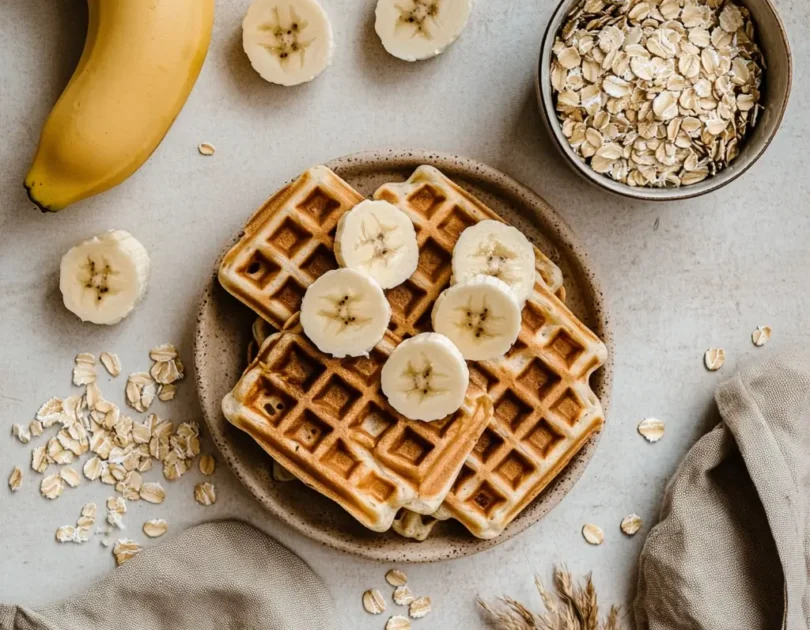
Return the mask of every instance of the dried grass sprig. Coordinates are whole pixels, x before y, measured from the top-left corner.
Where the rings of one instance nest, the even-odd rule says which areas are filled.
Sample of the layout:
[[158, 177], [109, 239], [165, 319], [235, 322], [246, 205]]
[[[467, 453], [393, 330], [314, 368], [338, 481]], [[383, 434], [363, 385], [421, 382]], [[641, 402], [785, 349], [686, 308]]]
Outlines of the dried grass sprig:
[[535, 576], [535, 583], [545, 609], [542, 615], [534, 613], [517, 601], [509, 597], [499, 597], [495, 606], [491, 606], [478, 597], [477, 602], [493, 619], [498, 630], [621, 630], [618, 607], [612, 605], [604, 622], [600, 624], [597, 593], [590, 574], [585, 576], [584, 585], [576, 584], [566, 566], [555, 567], [553, 593], [546, 589], [539, 576]]

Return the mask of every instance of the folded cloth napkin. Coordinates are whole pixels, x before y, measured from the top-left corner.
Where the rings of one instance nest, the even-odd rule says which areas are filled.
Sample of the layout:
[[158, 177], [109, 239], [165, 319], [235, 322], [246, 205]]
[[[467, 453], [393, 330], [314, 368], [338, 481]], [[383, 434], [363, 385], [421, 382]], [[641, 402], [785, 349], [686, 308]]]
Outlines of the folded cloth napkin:
[[810, 429], [810, 350], [777, 357], [745, 370], [718, 388], [715, 396], [723, 421], [692, 448], [669, 483], [664, 499], [660, 523], [651, 530], [640, 558], [638, 595], [634, 607], [639, 630], [755, 630], [763, 629], [806, 630], [810, 627]]
[[0, 630], [108, 630], [112, 628], [146, 630], [254, 630], [338, 630], [339, 626], [331, 597], [322, 581], [298, 556], [250, 525], [235, 521], [220, 521], [193, 527], [172, 540], [141, 552], [82, 595], [59, 604], [35, 611], [19, 607], [0, 604]]

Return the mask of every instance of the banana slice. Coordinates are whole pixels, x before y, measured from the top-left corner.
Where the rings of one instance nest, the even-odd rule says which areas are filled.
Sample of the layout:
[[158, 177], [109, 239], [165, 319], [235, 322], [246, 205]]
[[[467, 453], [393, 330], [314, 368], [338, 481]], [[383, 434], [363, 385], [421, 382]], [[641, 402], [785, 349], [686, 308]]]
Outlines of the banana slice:
[[442, 292], [436, 301], [432, 313], [432, 324], [435, 331], [448, 337], [458, 348], [465, 359], [476, 361], [500, 358], [512, 347], [521, 330], [521, 308], [514, 294], [508, 285], [492, 276], [478, 275], [468, 281], [454, 285]]
[[254, 0], [243, 19], [243, 47], [254, 69], [268, 82], [289, 86], [310, 81], [320, 74], [331, 62], [334, 46], [331, 24], [324, 10], [316, 0]]
[[457, 39], [465, 27], [471, 10], [471, 0], [379, 0], [376, 7], [375, 29], [385, 48], [391, 55], [406, 61], [424, 60], [440, 54]]
[[364, 200], [340, 217], [337, 227], [334, 250], [337, 260], [341, 266], [360, 270], [366, 273], [378, 282], [383, 289], [392, 288], [402, 283], [414, 273], [418, 265], [419, 251], [414, 227], [410, 218], [402, 211], [388, 201], [376, 201]]
[[430, 421], [438, 420], [458, 410], [463, 403], [469, 382], [469, 372], [464, 358], [456, 346], [445, 336], [435, 332], [419, 334], [400, 343], [384, 364], [381, 374], [382, 390], [392, 407], [404, 416], [413, 420]]
[[495, 277], [508, 285], [514, 293], [521, 307], [533, 290], [536, 274], [534, 249], [524, 234], [515, 228], [494, 220], [484, 220], [464, 230], [460, 236], [453, 250], [451, 284], [462, 283], [480, 274]]
[[98, 324], [115, 324], [127, 316], [141, 299], [146, 291], [150, 268], [150, 259], [145, 247], [129, 233], [123, 230], [112, 230], [73, 246], [62, 258], [60, 269], [60, 288], [65, 306], [82, 320]]
[[300, 321], [306, 335], [321, 351], [339, 358], [366, 355], [383, 338], [391, 317], [390, 305], [378, 283], [369, 276], [356, 270], [344, 268], [327, 272], [310, 285], [303, 298], [300, 314]]

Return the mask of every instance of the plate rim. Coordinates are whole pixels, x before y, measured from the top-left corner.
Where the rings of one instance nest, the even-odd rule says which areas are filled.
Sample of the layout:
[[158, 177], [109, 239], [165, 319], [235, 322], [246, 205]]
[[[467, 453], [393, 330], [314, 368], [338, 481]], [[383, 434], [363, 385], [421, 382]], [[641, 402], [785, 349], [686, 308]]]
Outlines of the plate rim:
[[[537, 503], [537, 498], [497, 537], [485, 540], [476, 538], [471, 534], [469, 544], [458, 545], [451, 542], [445, 548], [428, 551], [420, 548], [420, 543], [403, 539], [403, 550], [379, 549], [372, 544], [322, 528], [318, 528], [289, 511], [263, 492], [259, 484], [242, 472], [247, 467], [240, 463], [227, 440], [214, 429], [216, 419], [209, 414], [209, 408], [220, 409], [219, 402], [211, 400], [202, 376], [204, 336], [201, 323], [216, 286], [218, 267], [223, 256], [241, 236], [241, 231], [229, 239], [219, 254], [202, 294], [197, 311], [193, 348], [196, 386], [202, 414], [213, 442], [234, 474], [261, 506], [291, 528], [326, 546], [377, 561], [417, 563], [434, 562], [472, 555], [506, 542], [538, 522], [560, 503], [581, 478], [597, 449], [604, 427], [592, 435], [578, 453], [550, 485], [562, 484], [561, 491], [544, 503]], [[613, 333], [605, 296], [592, 260], [576, 235], [560, 214], [532, 189], [499, 170], [472, 159], [455, 154], [421, 149], [388, 149], [357, 152], [328, 161], [324, 164], [339, 175], [355, 169], [362, 169], [370, 172], [399, 167], [415, 168], [422, 164], [433, 165], [451, 178], [454, 174], [480, 182], [503, 199], [505, 193], [522, 199], [525, 205], [533, 208], [536, 215], [524, 217], [538, 230], [566, 251], [560, 252], [579, 275], [579, 283], [590, 298], [587, 302], [593, 312], [595, 331], [608, 349], [608, 359], [596, 374], [598, 394], [607, 423], [613, 377]]]

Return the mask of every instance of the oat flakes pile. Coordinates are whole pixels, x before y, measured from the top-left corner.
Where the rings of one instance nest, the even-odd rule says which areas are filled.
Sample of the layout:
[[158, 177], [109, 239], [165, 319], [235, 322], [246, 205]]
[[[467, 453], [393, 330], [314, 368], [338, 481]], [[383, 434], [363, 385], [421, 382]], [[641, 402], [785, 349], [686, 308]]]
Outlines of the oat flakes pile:
[[747, 9], [728, 0], [583, 0], [569, 15], [554, 44], [551, 81], [562, 131], [575, 153], [595, 171], [630, 186], [673, 187], [694, 184], [724, 168], [737, 157], [746, 134], [755, 126], [760, 110], [760, 89], [765, 63], [754, 38], [754, 28]]
[[[156, 463], [162, 466], [163, 478], [174, 482], [191, 469], [201, 450], [199, 425], [195, 422], [184, 422], [178, 425], [153, 413], [137, 418], [128, 417], [116, 404], [105, 399], [98, 385], [97, 361], [93, 354], [83, 352], [76, 357], [72, 377], [75, 386], [84, 388], [84, 392], [63, 398], [51, 398], [42, 405], [29, 425], [15, 424], [11, 433], [24, 445], [42, 436], [48, 441], [34, 446], [31, 454], [31, 469], [43, 477], [36, 483], [45, 499], [57, 500], [67, 489], [76, 487], [84, 481], [98, 480], [114, 488], [118, 495], [106, 499], [108, 529], [95, 532], [109, 534], [112, 529], [124, 529], [123, 517], [127, 510], [126, 501], [143, 501], [154, 504], [163, 503], [168, 493], [158, 481], [144, 481], [143, 475]], [[183, 366], [172, 344], [164, 344], [149, 351], [153, 364], [148, 372], [138, 372], [129, 377], [125, 391], [127, 403], [137, 412], [145, 413], [156, 396], [165, 403], [174, 397], [177, 382], [184, 377]], [[59, 542], [86, 542], [92, 536], [96, 517], [96, 505], [88, 503], [76, 525], [63, 525], [55, 535]], [[141, 548], [133, 541], [123, 539], [116, 541], [114, 554], [119, 564], [133, 556]], [[121, 373], [121, 362], [115, 354], [101, 353], [99, 362], [113, 378]], [[151, 537], [160, 536], [168, 527], [163, 519], [153, 519], [144, 524], [144, 532]], [[17, 491], [22, 484], [22, 471], [15, 467], [9, 479], [10, 490]], [[214, 459], [206, 454], [201, 462], [200, 471], [209, 475], [214, 473]], [[208, 483], [212, 490], [205, 497], [214, 502], [213, 484]], [[110, 545], [106, 538], [101, 544]]]

